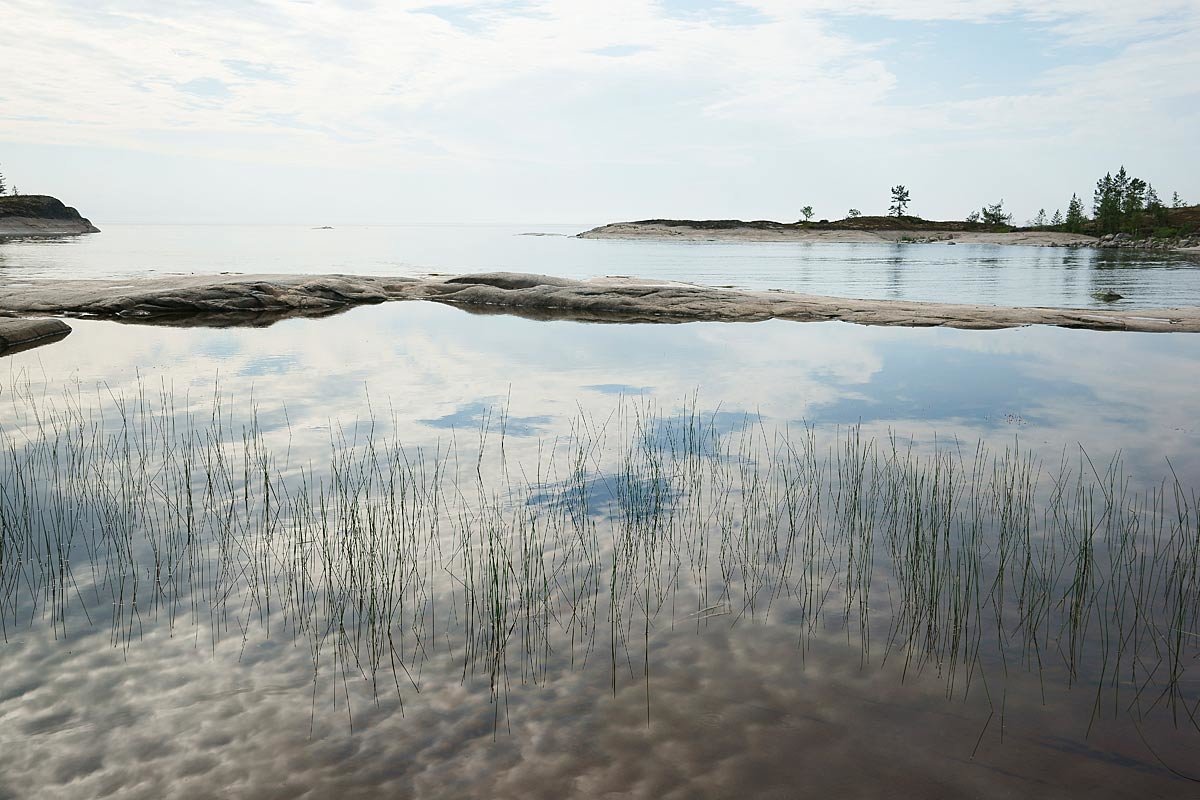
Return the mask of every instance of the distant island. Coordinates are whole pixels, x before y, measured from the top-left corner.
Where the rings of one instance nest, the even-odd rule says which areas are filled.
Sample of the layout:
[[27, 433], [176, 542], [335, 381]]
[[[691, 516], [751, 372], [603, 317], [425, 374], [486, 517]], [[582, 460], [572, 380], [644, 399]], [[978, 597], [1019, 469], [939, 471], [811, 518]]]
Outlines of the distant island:
[[1194, 251], [1200, 248], [1200, 206], [1185, 206], [1163, 210], [1164, 223], [1157, 228], [1147, 226], [1137, 233], [1121, 232], [1105, 233], [1088, 220], [1082, 231], [1067, 231], [1056, 225], [1016, 226], [975, 221], [934, 221], [912, 216], [856, 216], [838, 220], [783, 222], [772, 221], [652, 219], [608, 224], [577, 234], [580, 239], [664, 239], [688, 241], [741, 241], [764, 242], [777, 241], [851, 243], [872, 242], [970, 244], [1007, 244], [1041, 246], [1120, 248], [1129, 247]]
[[43, 195], [12, 195], [0, 197], [0, 237], [52, 236], [75, 235], [100, 231], [74, 208], [67, 206], [56, 198]]
[[1115, 173], [1107, 173], [1097, 181], [1093, 201], [1093, 216], [1089, 218], [1078, 195], [1073, 193], [1065, 215], [1058, 209], [1049, 215], [1044, 207], [1024, 226], [1014, 226], [1012, 214], [1005, 211], [1003, 199], [970, 212], [962, 221], [932, 221], [907, 213], [912, 196], [906, 185], [891, 186], [888, 216], [865, 216], [857, 209], [850, 209], [844, 218], [835, 221], [816, 219], [811, 204], [800, 209], [804, 219], [794, 222], [723, 220], [652, 219], [604, 225], [578, 234], [578, 238], [641, 239], [667, 239], [705, 241], [779, 241], [959, 243], [1114, 248], [1131, 248], [1200, 251], [1200, 205], [1189, 205], [1176, 193], [1165, 203], [1150, 183], [1129, 174], [1123, 166]]
[[1010, 226], [960, 221], [933, 221], [912, 217], [857, 216], [836, 221], [798, 222], [788, 223], [765, 220], [685, 220], [655, 219], [607, 224], [579, 234], [578, 238], [646, 238], [692, 240], [845, 242], [924, 242], [1018, 244], [1050, 246], [1076, 246], [1091, 245], [1098, 241], [1096, 237], [1080, 233], [1031, 229], [1016, 230]]

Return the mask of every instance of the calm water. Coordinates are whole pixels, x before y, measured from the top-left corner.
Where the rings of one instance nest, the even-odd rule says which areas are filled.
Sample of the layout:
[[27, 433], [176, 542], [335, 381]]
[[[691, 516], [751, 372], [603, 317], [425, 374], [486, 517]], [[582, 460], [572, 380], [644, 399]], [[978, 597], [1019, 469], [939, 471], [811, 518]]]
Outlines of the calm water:
[[[603, 326], [476, 315], [434, 304], [399, 303], [252, 330], [181, 329], [78, 320], [66, 341], [0, 360], [0, 486], [6, 530], [0, 564], [0, 797], [630, 797], [813, 796], [1188, 797], [1200, 753], [1195, 491], [1200, 485], [1200, 336], [1104, 333], [1038, 328], [983, 332], [786, 323]], [[107, 239], [4, 247], [5, 269], [27, 275], [228, 269], [386, 271], [509, 268], [565, 274], [670, 274], [689, 252], [715, 272], [735, 247], [665, 246], [479, 234], [497, 244], [387, 260], [406, 229], [381, 229], [368, 252], [326, 263], [308, 246], [241, 254], [235, 244], [173, 256], [199, 229], [172, 229], [143, 248], [86, 261]], [[1087, 253], [1044, 251], [1058, 291], [1097, 280], [1097, 266], [1064, 266]], [[764, 275], [795, 269], [804, 248], [750, 246], [740, 251]], [[995, 293], [1028, 291], [1006, 276]]]
[[583, 240], [568, 237], [591, 226], [434, 226], [348, 227], [322, 231], [299, 227], [102, 225], [103, 234], [54, 240], [11, 241], [0, 245], [0, 274], [11, 280], [54, 277], [96, 277], [219, 272], [414, 274], [507, 270], [581, 278], [609, 275], [627, 275], [760, 289], [776, 288], [839, 296], [1013, 305], [1086, 307], [1105, 305], [1091, 297], [1096, 292], [1117, 291], [1126, 306], [1156, 307], [1200, 304], [1200, 257], [1166, 254], [979, 245], [701, 243]]

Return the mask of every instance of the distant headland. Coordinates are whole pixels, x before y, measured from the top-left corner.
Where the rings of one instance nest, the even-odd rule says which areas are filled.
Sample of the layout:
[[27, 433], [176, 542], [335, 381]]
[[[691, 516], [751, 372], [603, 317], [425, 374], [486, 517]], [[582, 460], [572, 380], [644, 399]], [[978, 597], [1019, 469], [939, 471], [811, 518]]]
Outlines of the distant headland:
[[12, 195], [0, 197], [0, 237], [58, 236], [100, 232], [97, 228], [74, 208], [67, 206], [56, 198], [43, 195]]

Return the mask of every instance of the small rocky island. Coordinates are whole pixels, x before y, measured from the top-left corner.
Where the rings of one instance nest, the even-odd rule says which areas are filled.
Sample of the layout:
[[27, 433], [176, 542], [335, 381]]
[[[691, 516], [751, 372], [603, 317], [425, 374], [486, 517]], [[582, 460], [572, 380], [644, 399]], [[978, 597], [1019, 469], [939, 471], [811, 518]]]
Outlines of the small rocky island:
[[1079, 217], [1074, 227], [1057, 223], [1040, 224], [1036, 220], [1024, 227], [1011, 224], [1011, 215], [1002, 215], [999, 204], [982, 210], [993, 219], [980, 219], [984, 214], [972, 214], [966, 220], [936, 221], [913, 216], [851, 216], [838, 220], [783, 222], [773, 221], [654, 219], [607, 224], [578, 234], [577, 239], [636, 239], [694, 241], [983, 244], [1166, 250], [1193, 255], [1200, 253], [1200, 205], [1174, 205], [1168, 208], [1157, 202], [1154, 209], [1127, 213], [1118, 219], [1102, 222]]
[[19, 195], [15, 196], [0, 196], [0, 237], [59, 236], [100, 232], [97, 228], [74, 208], [67, 206], [56, 198], [44, 195]]
[[1096, 237], [1084, 234], [1045, 230], [1015, 229], [1011, 226], [972, 222], [926, 220], [914, 217], [877, 217], [862, 216], [835, 221], [801, 222], [788, 223], [766, 220], [687, 220], [657, 219], [607, 224], [578, 234], [578, 238], [639, 239], [669, 239], [691, 241], [782, 241], [847, 243], [886, 242], [1000, 244], [1014, 244], [1044, 246], [1089, 246], [1096, 243]]

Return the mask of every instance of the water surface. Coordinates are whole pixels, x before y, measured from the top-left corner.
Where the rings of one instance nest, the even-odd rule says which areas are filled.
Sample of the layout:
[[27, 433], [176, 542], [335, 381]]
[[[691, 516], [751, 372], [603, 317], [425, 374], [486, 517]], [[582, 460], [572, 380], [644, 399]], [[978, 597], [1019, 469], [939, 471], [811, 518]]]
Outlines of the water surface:
[[1113, 291], [1125, 297], [1116, 307], [1164, 307], [1200, 305], [1200, 258], [1170, 253], [987, 245], [667, 242], [575, 239], [572, 235], [591, 226], [414, 226], [344, 227], [327, 230], [288, 226], [147, 226], [104, 224], [102, 234], [53, 240], [19, 240], [0, 243], [0, 275], [9, 280], [37, 278], [123, 277], [185, 273], [344, 273], [398, 275], [506, 270], [579, 278], [616, 275], [671, 279], [715, 286], [792, 290], [825, 295], [878, 299], [900, 299], [1019, 306], [1108, 307], [1092, 294]]
[[[1197, 520], [1166, 515], [1200, 487], [1200, 337], [1033, 328], [986, 332], [786, 323], [606, 326], [475, 315], [435, 304], [397, 303], [252, 330], [183, 329], [80, 320], [64, 342], [0, 360], [1, 479], [8, 525], [0, 608], [0, 796], [241, 797], [350, 796], [793, 796], [798, 785], [822, 795], [1188, 797], [1198, 750], [1196, 580], [1168, 567], [1193, 568]], [[858, 452], [919, 485], [921, 509], [956, 496], [954, 520], [985, 520], [946, 528], [945, 547], [908, 560], [889, 550], [887, 504], [846, 503]], [[1000, 594], [992, 581], [1006, 548], [1033, 554], [1033, 572], [1014, 560]], [[918, 573], [944, 594], [913, 591]], [[900, 542], [924, 543], [909, 525]], [[1023, 506], [1021, 485], [1038, 486]]]

